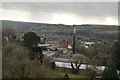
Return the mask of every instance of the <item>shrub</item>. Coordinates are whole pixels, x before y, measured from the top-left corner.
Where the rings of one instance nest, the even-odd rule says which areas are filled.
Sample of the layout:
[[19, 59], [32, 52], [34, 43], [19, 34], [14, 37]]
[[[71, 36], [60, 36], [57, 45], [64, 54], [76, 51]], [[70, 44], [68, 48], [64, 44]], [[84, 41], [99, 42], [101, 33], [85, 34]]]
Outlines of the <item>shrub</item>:
[[7, 77], [10, 78], [22, 78], [27, 77], [30, 71], [30, 65], [31, 67], [30, 63], [31, 64], [28, 53], [30, 52], [25, 48], [15, 43], [8, 43], [4, 45], [3, 50], [3, 78]]

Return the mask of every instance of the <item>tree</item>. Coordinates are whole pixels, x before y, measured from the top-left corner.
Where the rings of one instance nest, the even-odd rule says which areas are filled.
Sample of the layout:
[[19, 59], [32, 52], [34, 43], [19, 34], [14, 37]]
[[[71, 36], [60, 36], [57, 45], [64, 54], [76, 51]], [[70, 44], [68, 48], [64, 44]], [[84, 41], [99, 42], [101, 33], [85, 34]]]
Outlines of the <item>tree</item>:
[[40, 37], [38, 36], [33, 32], [29, 32], [25, 34], [23, 38], [24, 38], [23, 45], [24, 43], [24, 46], [28, 47], [30, 49], [34, 46], [36, 46], [40, 41]]
[[[35, 59], [36, 57], [39, 62], [40, 62], [41, 66], [43, 65], [44, 57], [44, 55], [42, 53], [43, 49], [40, 47], [33, 47], [32, 49], [33, 53], [37, 53], [35, 55]], [[32, 57], [32, 56], [31, 55], [31, 57]]]
[[89, 57], [91, 59], [96, 59], [96, 61], [100, 61], [96, 64], [99, 65], [106, 65], [109, 55], [110, 51], [110, 46], [107, 44], [105, 44], [102, 42], [98, 43], [96, 43], [92, 46], [87, 49], [86, 50], [86, 55], [85, 56]]
[[114, 62], [113, 61], [109, 61], [109, 62], [102, 74], [102, 76], [101, 80], [119, 80], [117, 74], [117, 70]]
[[100, 74], [97, 73], [100, 72], [97, 68], [97, 63], [98, 65], [99, 61], [95, 59], [91, 59], [90, 62], [89, 60], [90, 66], [87, 66], [87, 70], [85, 71], [87, 71], [87, 75], [90, 76], [90, 80], [95, 80], [96, 76]]
[[[85, 56], [82, 54], [76, 54], [78, 53], [74, 54], [73, 55], [71, 59], [71, 62], [72, 72], [76, 74], [80, 73], [79, 72], [79, 67], [80, 67], [82, 63], [86, 62], [86, 58], [87, 60], [86, 56]], [[75, 67], [74, 65], [75, 63]]]
[[13, 29], [6, 28], [8, 29], [3, 29], [2, 34], [4, 36], [15, 36], [16, 34], [15, 30]]
[[113, 45], [111, 49], [112, 49], [112, 59], [114, 62], [116, 66], [117, 70], [120, 70], [120, 42], [116, 41]]
[[15, 41], [16, 39], [16, 33], [14, 29], [3, 29], [2, 34], [2, 41], [4, 44], [8, 41]]
[[5, 44], [3, 47], [3, 65], [2, 63], [3, 67], [2, 70], [3, 68], [2, 75], [3, 73], [3, 78], [7, 78], [5, 77], [10, 78], [25, 78], [29, 75], [31, 68], [31, 62], [28, 56], [29, 52], [26, 48], [15, 43], [7, 43], [9, 44]]

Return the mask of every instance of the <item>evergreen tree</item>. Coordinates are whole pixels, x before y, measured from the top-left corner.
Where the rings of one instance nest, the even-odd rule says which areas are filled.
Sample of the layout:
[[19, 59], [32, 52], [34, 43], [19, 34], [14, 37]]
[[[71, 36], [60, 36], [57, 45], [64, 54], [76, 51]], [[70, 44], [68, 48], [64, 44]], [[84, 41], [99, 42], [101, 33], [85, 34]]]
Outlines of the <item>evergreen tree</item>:
[[29, 32], [25, 34], [24, 37], [24, 41], [23, 42], [24, 46], [28, 47], [30, 49], [34, 46], [36, 46], [40, 41], [40, 37], [38, 36], [33, 32]]
[[119, 80], [117, 74], [117, 72], [115, 64], [113, 61], [109, 61], [109, 62], [102, 74], [102, 76], [101, 80]]

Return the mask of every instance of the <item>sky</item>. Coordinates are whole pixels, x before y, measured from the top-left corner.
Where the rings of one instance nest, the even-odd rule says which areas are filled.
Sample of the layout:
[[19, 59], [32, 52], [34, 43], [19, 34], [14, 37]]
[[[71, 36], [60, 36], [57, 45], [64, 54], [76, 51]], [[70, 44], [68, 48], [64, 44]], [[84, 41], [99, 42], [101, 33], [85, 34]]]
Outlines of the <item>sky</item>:
[[98, 24], [113, 25], [117, 25], [118, 23], [118, 3], [116, 2], [2, 2], [2, 7], [0, 9], [0, 19], [3, 20], [12, 20], [17, 21], [34, 22], [44, 23], [61, 24], [66, 24], [70, 25], [77, 24], [75, 25], [84, 24]]

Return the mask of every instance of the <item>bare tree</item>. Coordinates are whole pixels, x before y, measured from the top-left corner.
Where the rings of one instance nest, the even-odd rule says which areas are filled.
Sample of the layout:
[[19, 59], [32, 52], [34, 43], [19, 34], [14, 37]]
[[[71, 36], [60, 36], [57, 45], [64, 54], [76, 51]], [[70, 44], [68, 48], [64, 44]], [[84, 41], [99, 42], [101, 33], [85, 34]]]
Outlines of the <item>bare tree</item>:
[[73, 53], [71, 60], [70, 58], [71, 62], [72, 72], [76, 74], [80, 73], [79, 72], [79, 67], [80, 67], [82, 63], [86, 63], [87, 59], [87, 57], [82, 54], [76, 54], [78, 53], [74, 54]]

